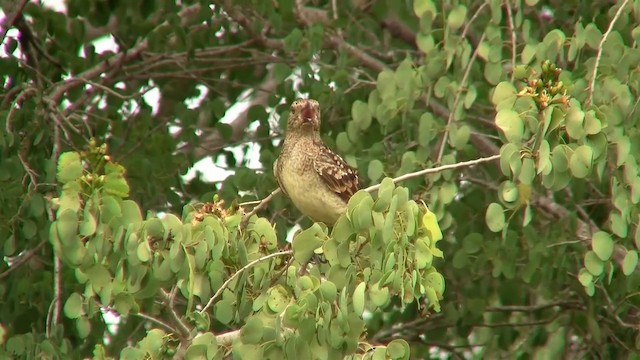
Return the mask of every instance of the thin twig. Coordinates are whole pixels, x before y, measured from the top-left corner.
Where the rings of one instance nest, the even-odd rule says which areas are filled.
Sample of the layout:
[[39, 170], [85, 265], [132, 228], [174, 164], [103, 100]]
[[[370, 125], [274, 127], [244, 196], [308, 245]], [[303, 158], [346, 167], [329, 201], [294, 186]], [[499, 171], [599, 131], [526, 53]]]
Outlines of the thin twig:
[[477, 17], [478, 17], [480, 13], [485, 7], [489, 5], [489, 2], [484, 2], [483, 4], [479, 6], [475, 13], [473, 15], [465, 25], [461, 34], [461, 38], [465, 38], [467, 33], [468, 32], [471, 25]]
[[119, 93], [111, 88], [99, 83], [83, 78], [79, 78], [79, 80], [87, 84], [100, 89], [122, 100], [128, 100], [141, 97], [146, 93], [153, 89], [152, 87], [144, 88], [140, 91], [134, 94], [128, 95], [124, 95]]
[[245, 214], [243, 218], [241, 223], [243, 224], [247, 222], [250, 218], [252, 216], [265, 207], [273, 198], [274, 197], [281, 192], [281, 190], [279, 186], [278, 188], [271, 192], [268, 196], [263, 199], [259, 201], [258, 205], [253, 208], [249, 213]]
[[0, 35], [0, 44], [4, 43], [6, 35], [9, 30], [15, 23], [22, 13], [28, 1], [29, 0], [23, 0], [17, 5], [15, 12], [11, 16], [7, 16], [2, 26], [2, 32]]
[[[470, 73], [473, 64], [476, 57], [477, 57], [480, 46], [477, 46], [472, 55], [468, 63], [464, 73], [458, 90], [450, 113], [448, 119], [440, 146], [438, 154], [436, 159], [436, 163], [440, 163], [443, 155], [451, 125], [461, 98], [462, 93]], [[478, 43], [481, 44], [486, 34], [483, 33]]]
[[513, 16], [512, 11], [509, 0], [505, 0], [505, 5], [507, 13], [508, 29], [510, 33], [511, 43], [511, 74], [510, 79], [513, 83], [514, 77], [514, 71], [516, 64], [516, 36], [514, 28]]
[[54, 298], [52, 302], [50, 304], [47, 313], [46, 321], [45, 326], [45, 333], [47, 338], [51, 338], [52, 337], [53, 329], [52, 319], [54, 310], [54, 307], [57, 300]]
[[162, 289], [160, 289], [159, 294], [162, 295], [164, 302], [168, 309], [171, 316], [174, 320], [178, 327], [178, 333], [182, 338], [187, 339], [190, 337], [191, 332], [189, 328], [186, 324], [178, 315], [173, 307], [173, 296]]
[[62, 304], [61, 300], [62, 292], [62, 280], [61, 276], [62, 268], [62, 263], [61, 259], [58, 255], [54, 253], [54, 304], [54, 308], [52, 316], [52, 330], [58, 324], [59, 318], [61, 312]]
[[239, 336], [240, 332], [240, 330], [236, 330], [232, 331], [216, 335], [216, 342], [218, 346], [220, 346], [224, 347], [232, 345], [233, 341]]
[[257, 264], [261, 262], [275, 257], [294, 254], [292, 250], [288, 250], [275, 253], [273, 253], [257, 259], [249, 263], [234, 273], [230, 278], [225, 281], [222, 285], [216, 292], [209, 300], [202, 310], [200, 310], [200, 313], [203, 313], [213, 305], [215, 301], [222, 293], [232, 281], [236, 279], [242, 272]]
[[15, 257], [15, 261], [11, 262], [9, 268], [0, 274], [0, 280], [1, 280], [8, 276], [12, 272], [18, 268], [25, 263], [39, 251], [48, 241], [44, 240], [37, 245], [32, 249], [23, 252], [19, 255]]
[[614, 26], [621, 14], [623, 9], [625, 8], [629, 1], [630, 0], [624, 0], [622, 4], [619, 8], [611, 21], [607, 30], [603, 35], [599, 44], [598, 47], [596, 56], [591, 77], [588, 88], [588, 95], [587, 99], [585, 103], [586, 107], [592, 104], [594, 88], [598, 70], [598, 67], [602, 56], [603, 46], [608, 37], [613, 29]]
[[20, 103], [29, 96], [37, 94], [36, 88], [32, 87], [28, 87], [21, 92], [16, 98], [8, 112], [6, 120], [5, 129], [7, 133], [12, 133], [12, 121], [15, 112]]
[[613, 316], [617, 323], [623, 327], [637, 330], [640, 329], [640, 324], [634, 323], [630, 323], [626, 322], [620, 318], [616, 310], [618, 310], [614, 306], [611, 298], [607, 292], [606, 287], [598, 285], [604, 295], [608, 305], [609, 313]]
[[253, 205], [257, 205], [261, 203], [264, 200], [252, 200], [254, 201], [250, 201], [239, 203], [238, 206], [241, 207]]
[[532, 305], [508, 305], [489, 307], [486, 308], [485, 311], [492, 312], [533, 312], [546, 309], [557, 306], [565, 308], [579, 308], [583, 305], [576, 301], [560, 301], [556, 302], [544, 304]]
[[[500, 155], [496, 155], [458, 163], [440, 166], [435, 168], [424, 169], [419, 171], [406, 174], [397, 177], [392, 179], [394, 183], [398, 183], [406, 180], [429, 174], [450, 170], [471, 166], [499, 159]], [[376, 184], [364, 189], [367, 192], [372, 192], [378, 190], [382, 184]]]
[[131, 314], [158, 324], [164, 327], [173, 333], [178, 334], [179, 334], [178, 330], [167, 323], [159, 319], [153, 317], [144, 313], [139, 312], [137, 313], [133, 313]]

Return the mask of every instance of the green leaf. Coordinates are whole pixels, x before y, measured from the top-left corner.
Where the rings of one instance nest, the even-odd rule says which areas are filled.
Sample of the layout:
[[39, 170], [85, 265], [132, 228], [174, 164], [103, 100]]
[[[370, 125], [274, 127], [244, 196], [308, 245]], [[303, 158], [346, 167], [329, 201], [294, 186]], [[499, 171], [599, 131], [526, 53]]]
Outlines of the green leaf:
[[423, 52], [425, 54], [429, 54], [435, 47], [435, 41], [432, 35], [419, 32], [416, 37], [416, 43], [417, 45], [419, 50]]
[[76, 152], [65, 152], [60, 155], [58, 162], [58, 167], [57, 178], [59, 182], [64, 183], [75, 181], [83, 175], [83, 167], [81, 162], [80, 155]]
[[592, 251], [588, 251], [585, 255], [584, 260], [585, 268], [594, 276], [598, 276], [602, 274], [604, 270], [604, 262]]
[[96, 231], [97, 227], [97, 223], [95, 217], [88, 211], [88, 208], [85, 208], [85, 212], [83, 221], [82, 222], [79, 227], [79, 234], [83, 236], [89, 236], [93, 235]]
[[637, 251], [633, 250], [629, 250], [626, 254], [622, 265], [623, 273], [627, 276], [631, 275], [635, 270], [638, 264], [638, 255]]
[[510, 109], [502, 109], [496, 114], [495, 121], [497, 127], [502, 131], [509, 142], [520, 143], [524, 135], [524, 123], [520, 117], [518, 113]]
[[594, 276], [588, 271], [585, 269], [580, 269], [578, 276], [579, 282], [585, 287], [593, 284], [593, 280]]
[[78, 332], [78, 336], [83, 339], [88, 337], [91, 332], [91, 323], [87, 317], [83, 316], [76, 319], [76, 327]]
[[353, 119], [358, 125], [361, 130], [366, 130], [370, 127], [372, 120], [372, 115], [369, 110], [368, 104], [358, 100], [352, 104], [351, 113]]
[[594, 135], [600, 133], [602, 129], [602, 124], [601, 120], [597, 118], [593, 110], [589, 110], [585, 115], [584, 122], [584, 131], [589, 135]]
[[113, 195], [121, 198], [125, 198], [129, 196], [129, 186], [125, 179], [121, 176], [117, 175], [106, 175], [105, 180], [104, 187], [107, 194]]
[[367, 174], [369, 178], [372, 182], [377, 182], [383, 175], [384, 167], [383, 163], [379, 160], [375, 159], [370, 162], [369, 162]]
[[592, 148], [586, 145], [582, 145], [574, 150], [574, 152], [569, 161], [569, 167], [572, 173], [572, 175], [578, 178], [584, 178], [590, 174], [593, 160], [593, 153]]
[[289, 53], [294, 53], [299, 51], [300, 44], [303, 38], [302, 30], [295, 28], [283, 39], [284, 50]]
[[67, 244], [74, 243], [77, 241], [78, 229], [78, 217], [75, 211], [70, 209], [66, 209], [59, 215], [57, 220], [55, 223], [58, 235], [60, 241]]
[[409, 359], [410, 353], [410, 348], [408, 343], [403, 339], [395, 339], [388, 344], [386, 354], [392, 359]]
[[355, 313], [359, 316], [362, 317], [365, 307], [365, 296], [366, 282], [361, 282], [357, 285], [353, 295], [353, 305]]
[[582, 110], [578, 109], [574, 106], [572, 106], [567, 113], [565, 118], [566, 124], [566, 129], [568, 134], [574, 139], [581, 139], [585, 136], [585, 132], [583, 127], [583, 123], [585, 118], [585, 114]]
[[315, 223], [310, 227], [298, 233], [292, 240], [292, 247], [296, 261], [303, 264], [309, 261], [313, 255], [315, 250], [323, 244], [322, 238], [325, 236], [323, 231], [319, 224]]
[[621, 214], [616, 211], [611, 212], [609, 218], [611, 226], [611, 231], [617, 236], [621, 238], [626, 238], [628, 231], [628, 227], [626, 222]]
[[613, 253], [614, 247], [614, 241], [608, 233], [602, 231], [598, 231], [593, 235], [592, 240], [592, 248], [595, 254], [603, 261], [608, 261], [611, 257]]
[[435, 243], [443, 238], [443, 236], [440, 227], [439, 227], [436, 215], [434, 213], [427, 209], [426, 213], [422, 216], [422, 224], [427, 231], [429, 235], [431, 241]]
[[264, 326], [262, 321], [260, 318], [253, 316], [255, 317], [250, 317], [240, 331], [240, 338], [244, 344], [259, 344], [262, 338], [264, 331]]
[[504, 74], [502, 63], [498, 62], [486, 62], [484, 69], [484, 76], [486, 80], [489, 84], [497, 85], [503, 77], [503, 72]]
[[90, 268], [86, 271], [86, 275], [87, 275], [91, 284], [92, 284], [95, 291], [99, 291], [106, 286], [111, 282], [111, 274], [102, 264], [96, 264]]
[[427, 287], [433, 288], [440, 297], [443, 294], [445, 289], [445, 281], [443, 276], [439, 273], [435, 272], [432, 272], [425, 276], [423, 284]]
[[464, 251], [468, 254], [472, 254], [476, 253], [482, 249], [483, 241], [483, 236], [479, 233], [471, 233], [466, 236], [463, 240], [463, 247]]
[[151, 257], [151, 251], [147, 242], [145, 241], [141, 241], [137, 246], [136, 250], [136, 254], [138, 258], [138, 260], [144, 263], [149, 261]]
[[530, 158], [525, 158], [522, 160], [522, 164], [518, 178], [522, 184], [528, 185], [532, 185], [536, 175], [535, 166], [534, 160]]
[[473, 85], [469, 85], [468, 89], [465, 95], [464, 101], [464, 105], [465, 109], [469, 109], [472, 106], [476, 99], [478, 94], [477, 91], [476, 87]]
[[273, 64], [272, 72], [274, 80], [278, 83], [282, 83], [292, 74], [292, 70], [287, 64], [280, 62]]
[[456, 30], [460, 28], [464, 24], [467, 12], [466, 6], [458, 5], [450, 12], [447, 19], [447, 23], [448, 27], [452, 30]]
[[381, 307], [387, 304], [390, 300], [390, 295], [389, 288], [385, 286], [386, 287], [380, 287], [380, 283], [372, 284], [369, 290], [369, 296], [371, 300], [373, 305]]
[[452, 140], [452, 144], [455, 149], [462, 149], [468, 145], [469, 140], [471, 133], [471, 129], [468, 125], [463, 125], [459, 127], [451, 127], [456, 130], [449, 133]]
[[492, 232], [501, 232], [505, 225], [505, 218], [504, 211], [501, 205], [497, 203], [491, 203], [488, 207], [486, 213], [485, 220], [488, 227]]
[[436, 14], [436, 8], [432, 1], [428, 0], [414, 0], [413, 5], [414, 12], [417, 17], [420, 18], [427, 12], [429, 12], [433, 14]]
[[119, 314], [123, 316], [127, 316], [134, 305], [134, 301], [133, 296], [127, 293], [120, 293], [115, 297], [114, 304], [114, 308]]
[[[636, 249], [640, 249], [640, 225], [636, 225], [636, 229], [634, 235], [634, 241], [636, 248]], [[640, 216], [639, 217], [640, 219]]]
[[82, 308], [83, 299], [82, 295], [76, 293], [72, 293], [68, 298], [64, 305], [64, 309], [63, 310], [66, 316], [71, 319], [78, 319], [83, 313], [83, 306]]
[[224, 324], [228, 324], [232, 321], [235, 316], [235, 310], [233, 306], [232, 301], [227, 298], [223, 298], [223, 299], [217, 302], [214, 307], [213, 315], [216, 320]]
[[[376, 87], [383, 101], [387, 99], [394, 99], [396, 94], [397, 89], [395, 81], [395, 75], [392, 71], [388, 70], [384, 70], [378, 74]], [[376, 116], [378, 119], [378, 121], [383, 121], [378, 113], [381, 108], [386, 107], [384, 102], [377, 106], [376, 112]]]
[[620, 166], [625, 163], [630, 153], [631, 145], [630, 139], [626, 135], [617, 140], [616, 145], [617, 155], [616, 166]]
[[601, 32], [595, 24], [590, 23], [585, 27], [584, 31], [586, 43], [588, 46], [595, 50], [599, 48], [602, 36]]
[[346, 132], [341, 132], [337, 135], [336, 139], [336, 143], [337, 149], [340, 153], [347, 153], [352, 151], [353, 147], [353, 145], [349, 139], [349, 137]]
[[395, 187], [393, 180], [389, 177], [385, 177], [380, 184], [380, 187], [378, 191], [377, 198], [375, 202], [373, 210], [380, 212], [384, 211], [389, 207]]
[[252, 225], [249, 230], [252, 231], [256, 241], [269, 250], [274, 250], [277, 246], [277, 238], [275, 230], [271, 223], [267, 219], [263, 218], [258, 218]]
[[280, 313], [285, 310], [290, 300], [290, 296], [285, 288], [280, 285], [275, 286], [269, 289], [268, 294], [267, 304], [270, 310], [276, 313]]

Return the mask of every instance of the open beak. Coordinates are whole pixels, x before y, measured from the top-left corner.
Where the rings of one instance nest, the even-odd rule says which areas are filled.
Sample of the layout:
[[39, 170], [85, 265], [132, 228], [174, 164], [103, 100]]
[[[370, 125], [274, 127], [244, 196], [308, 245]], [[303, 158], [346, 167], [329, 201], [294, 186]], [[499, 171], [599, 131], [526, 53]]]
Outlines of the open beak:
[[315, 111], [311, 103], [307, 103], [303, 108], [301, 111], [301, 115], [303, 119], [304, 120], [310, 122], [314, 119]]

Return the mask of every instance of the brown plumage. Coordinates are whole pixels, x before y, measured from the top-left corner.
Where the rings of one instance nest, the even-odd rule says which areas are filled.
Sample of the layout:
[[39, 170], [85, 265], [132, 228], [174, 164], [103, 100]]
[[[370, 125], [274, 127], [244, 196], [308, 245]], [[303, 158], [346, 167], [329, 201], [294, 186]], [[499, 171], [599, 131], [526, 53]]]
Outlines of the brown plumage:
[[350, 197], [360, 189], [357, 172], [352, 168], [339, 156], [324, 145], [319, 135], [320, 123], [320, 110], [317, 100], [297, 100], [292, 104], [287, 126], [287, 130], [281, 154], [274, 164], [274, 173], [283, 192], [290, 197], [295, 206], [304, 214], [316, 221], [320, 221], [332, 226], [337, 219], [346, 209], [346, 205]]

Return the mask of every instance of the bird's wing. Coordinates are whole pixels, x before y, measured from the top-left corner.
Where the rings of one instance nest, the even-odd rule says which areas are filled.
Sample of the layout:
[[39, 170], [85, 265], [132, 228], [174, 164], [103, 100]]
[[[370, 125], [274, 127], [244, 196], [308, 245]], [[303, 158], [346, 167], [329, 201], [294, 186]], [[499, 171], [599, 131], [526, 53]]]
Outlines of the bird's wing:
[[346, 202], [356, 192], [360, 189], [358, 176], [356, 171], [352, 168], [339, 156], [322, 144], [318, 144], [320, 150], [313, 163], [314, 170], [317, 172], [324, 183], [329, 189], [337, 194]]
[[282, 192], [287, 196], [289, 196], [288, 195], [285, 189], [280, 180], [281, 169], [279, 158], [276, 158], [275, 162], [273, 164], [273, 172], [275, 177]]

